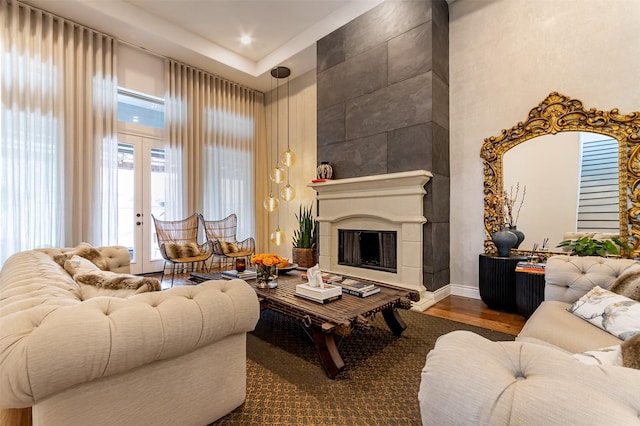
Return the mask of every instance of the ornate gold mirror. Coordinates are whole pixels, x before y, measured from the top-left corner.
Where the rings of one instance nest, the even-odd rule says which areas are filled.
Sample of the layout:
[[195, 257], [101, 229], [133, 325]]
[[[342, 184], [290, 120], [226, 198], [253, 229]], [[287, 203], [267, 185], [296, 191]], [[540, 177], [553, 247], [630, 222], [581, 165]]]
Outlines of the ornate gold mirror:
[[[505, 153], [524, 142], [545, 135], [557, 135], [530, 142], [539, 142], [540, 148], [548, 149], [549, 144], [564, 143], [557, 134], [563, 132], [578, 132], [607, 136], [618, 141], [618, 194], [619, 228], [620, 238], [633, 248], [632, 258], [640, 255], [640, 148], [640, 112], [635, 112], [625, 115], [619, 113], [617, 109], [602, 111], [593, 108], [586, 110], [581, 101], [553, 92], [536, 107], [531, 109], [526, 120], [518, 123], [510, 129], [503, 129], [499, 135], [486, 138], [481, 150], [484, 170], [484, 218], [486, 239], [484, 245], [486, 254], [495, 255], [497, 250], [491, 238], [492, 233], [499, 230], [501, 226], [496, 210], [496, 201], [505, 189], [504, 160]], [[549, 205], [543, 207], [551, 210], [560, 208], [549, 198]], [[548, 192], [563, 185], [561, 181], [549, 186]], [[554, 152], [548, 152], [548, 156], [553, 156]], [[539, 173], [547, 173], [543, 168]]]

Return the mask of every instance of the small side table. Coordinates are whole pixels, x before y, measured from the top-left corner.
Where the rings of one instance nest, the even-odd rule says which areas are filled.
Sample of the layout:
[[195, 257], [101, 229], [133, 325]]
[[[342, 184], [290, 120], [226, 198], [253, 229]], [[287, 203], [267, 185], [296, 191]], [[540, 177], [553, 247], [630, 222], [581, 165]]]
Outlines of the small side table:
[[516, 276], [515, 269], [518, 262], [526, 259], [526, 257], [521, 256], [499, 257], [480, 254], [479, 261], [479, 290], [482, 301], [491, 309], [510, 312], [516, 312]]
[[544, 299], [545, 277], [544, 273], [521, 271], [516, 271], [516, 304], [517, 312], [528, 319]]

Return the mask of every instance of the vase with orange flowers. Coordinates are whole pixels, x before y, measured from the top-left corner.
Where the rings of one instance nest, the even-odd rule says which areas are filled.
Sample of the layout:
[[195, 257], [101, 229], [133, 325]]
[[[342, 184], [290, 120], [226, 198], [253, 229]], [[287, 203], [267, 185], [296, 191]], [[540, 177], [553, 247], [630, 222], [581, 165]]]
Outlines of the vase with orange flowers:
[[277, 254], [269, 253], [262, 253], [252, 256], [252, 262], [256, 264], [256, 279], [258, 288], [276, 288], [278, 285], [277, 281], [278, 275], [278, 264], [281, 264], [285, 260]]

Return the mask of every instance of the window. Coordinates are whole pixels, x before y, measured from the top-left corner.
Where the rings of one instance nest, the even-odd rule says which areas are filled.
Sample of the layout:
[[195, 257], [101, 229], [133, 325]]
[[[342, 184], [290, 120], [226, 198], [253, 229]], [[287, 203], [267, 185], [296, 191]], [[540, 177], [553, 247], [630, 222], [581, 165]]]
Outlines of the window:
[[165, 108], [163, 99], [120, 87], [118, 90], [118, 122], [130, 123], [161, 130], [165, 128], [164, 117]]
[[590, 133], [581, 133], [581, 151], [580, 186], [577, 229], [580, 232], [594, 232], [619, 233], [619, 187], [618, 164], [618, 141], [606, 136]]

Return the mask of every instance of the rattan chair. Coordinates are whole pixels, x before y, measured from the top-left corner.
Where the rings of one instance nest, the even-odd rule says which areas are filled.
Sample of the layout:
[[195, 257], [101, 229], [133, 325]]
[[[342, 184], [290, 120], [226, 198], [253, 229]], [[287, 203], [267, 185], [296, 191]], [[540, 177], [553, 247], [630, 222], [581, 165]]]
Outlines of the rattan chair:
[[237, 218], [236, 214], [232, 214], [221, 220], [203, 221], [207, 239], [212, 242], [213, 248], [213, 257], [222, 259], [226, 266], [229, 259], [233, 262], [238, 258], [246, 258], [248, 263], [255, 250], [255, 242], [254, 238], [250, 237], [242, 241], [237, 241], [236, 237], [237, 227]]
[[174, 221], [166, 221], [160, 220], [152, 215], [155, 225], [158, 245], [162, 256], [165, 262], [163, 268], [161, 282], [163, 280], [167, 264], [171, 265], [172, 269], [171, 288], [173, 285], [176, 268], [183, 265], [188, 267], [190, 265], [193, 271], [196, 263], [201, 262], [206, 268], [206, 261], [213, 255], [213, 246], [212, 242], [208, 240], [202, 244], [198, 244], [198, 239], [199, 227], [204, 225], [204, 220], [200, 214], [196, 213], [185, 219]]

